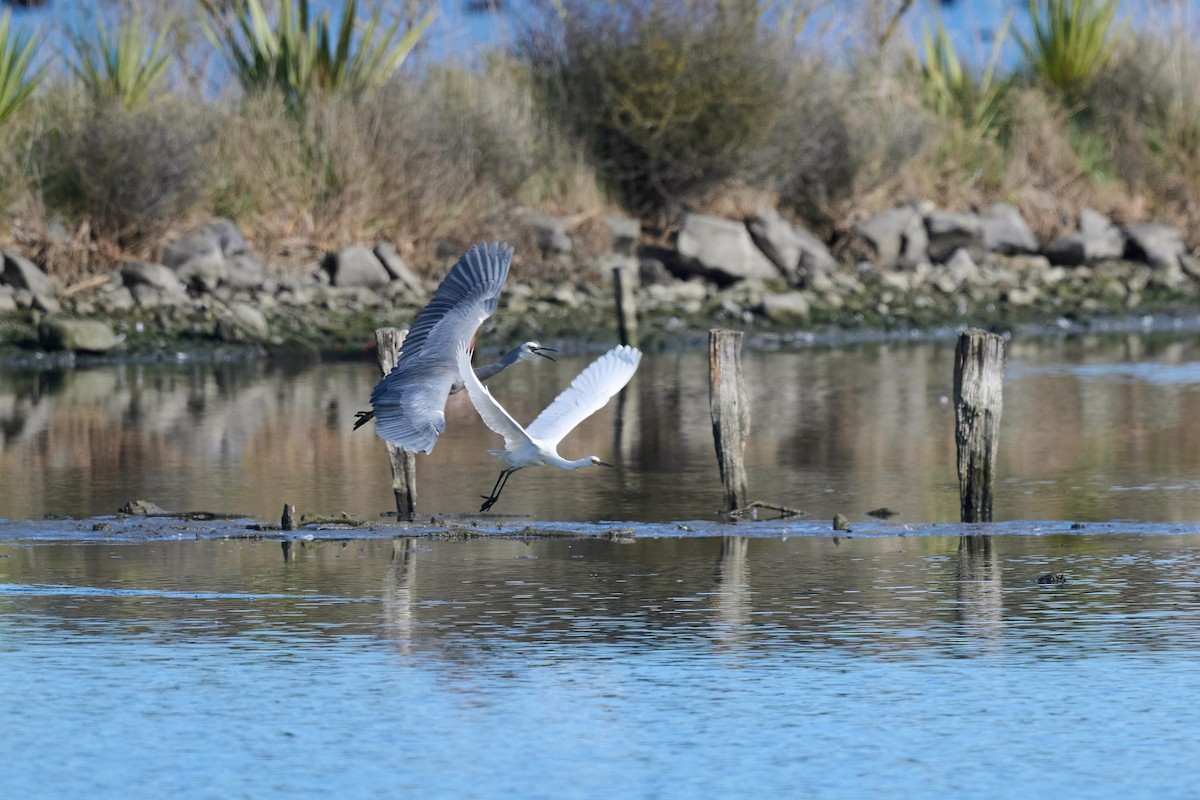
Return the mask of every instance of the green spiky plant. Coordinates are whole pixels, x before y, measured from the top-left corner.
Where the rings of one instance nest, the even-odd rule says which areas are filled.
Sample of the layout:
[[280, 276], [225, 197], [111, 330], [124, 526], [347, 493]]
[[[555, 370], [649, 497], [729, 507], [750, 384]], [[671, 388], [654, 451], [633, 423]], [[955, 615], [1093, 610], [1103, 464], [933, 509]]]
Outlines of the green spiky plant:
[[942, 21], [938, 20], [933, 33], [926, 26], [923, 30], [921, 74], [924, 101], [942, 119], [959, 118], [971, 134], [993, 136], [1006, 95], [1013, 82], [1013, 75], [1002, 79], [997, 77], [996, 70], [1011, 21], [1010, 15], [1005, 20], [994, 40], [989, 57], [978, 77], [962, 62]]
[[4, 123], [23, 106], [32, 94], [42, 76], [42, 69], [31, 70], [33, 56], [41, 39], [38, 35], [27, 36], [11, 27], [11, 12], [6, 11], [0, 18], [0, 125]]
[[143, 24], [140, 11], [122, 20], [114, 38], [105, 26], [102, 17], [98, 18], [93, 38], [73, 33], [71, 40], [77, 58], [72, 67], [88, 91], [96, 98], [116, 102], [125, 111], [134, 111], [146, 106], [164, 84], [167, 70], [170, 64], [170, 55], [165, 51], [166, 29], [152, 40]]
[[1031, 40], [1018, 36], [1028, 64], [1044, 82], [1059, 92], [1068, 106], [1074, 106], [1082, 100], [1085, 92], [1113, 56], [1118, 38], [1112, 33], [1118, 3], [1114, 0], [1027, 0], [1033, 28]]
[[306, 98], [314, 91], [357, 94], [383, 84], [403, 63], [437, 15], [436, 7], [427, 12], [411, 29], [400, 35], [400, 18], [384, 28], [380, 8], [362, 26], [357, 25], [356, 0], [350, 0], [344, 5], [336, 42], [332, 40], [328, 13], [311, 14], [308, 0], [285, 0], [280, 5], [278, 18], [272, 25], [260, 0], [248, 0], [236, 6], [233, 23], [228, 23], [216, 2], [204, 0], [209, 16], [208, 35], [217, 47], [223, 50], [236, 77], [246, 91], [255, 92], [275, 88], [281, 92], [290, 108], [301, 110]]

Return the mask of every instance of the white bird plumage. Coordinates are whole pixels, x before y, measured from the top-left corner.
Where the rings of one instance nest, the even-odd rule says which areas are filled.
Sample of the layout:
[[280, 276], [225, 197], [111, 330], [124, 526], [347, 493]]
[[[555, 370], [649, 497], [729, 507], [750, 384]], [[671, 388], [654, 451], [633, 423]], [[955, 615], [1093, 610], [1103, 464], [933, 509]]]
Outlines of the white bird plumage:
[[[408, 451], [430, 453], [445, 426], [445, 405], [448, 396], [462, 388], [456, 350], [470, 343], [482, 322], [495, 311], [500, 293], [507, 279], [513, 253], [507, 244], [473, 245], [450, 270], [407, 333], [395, 368], [376, 385], [371, 396], [372, 412], [358, 412], [355, 429], [373, 417], [380, 437]], [[478, 367], [479, 378], [487, 378], [518, 362], [540, 356], [553, 359], [542, 351], [553, 351], [534, 342], [525, 342], [496, 363]]]
[[511, 464], [502, 471], [490, 495], [485, 496], [481, 511], [488, 510], [498, 499], [510, 475], [522, 468], [545, 465], [571, 471], [587, 466], [611, 466], [594, 455], [569, 461], [558, 454], [557, 447], [560, 441], [584, 420], [601, 408], [630, 381], [637, 369], [643, 354], [635, 348], [623, 345], [613, 348], [584, 369], [528, 427], [524, 428], [496, 401], [471, 369], [469, 348], [464, 344], [458, 348], [457, 356], [459, 373], [471, 401], [488, 427], [505, 439], [505, 449], [488, 451]]

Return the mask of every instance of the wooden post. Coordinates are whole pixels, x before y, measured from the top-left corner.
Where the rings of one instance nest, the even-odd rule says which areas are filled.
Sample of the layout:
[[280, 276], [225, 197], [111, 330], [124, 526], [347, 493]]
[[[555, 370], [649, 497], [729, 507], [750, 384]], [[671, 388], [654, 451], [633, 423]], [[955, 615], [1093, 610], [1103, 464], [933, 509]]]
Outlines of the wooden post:
[[624, 345], [636, 347], [638, 343], [638, 333], [636, 287], [636, 261], [631, 260], [632, 266], [614, 266], [612, 272], [620, 342]]
[[741, 332], [710, 330], [710, 407], [717, 457], [725, 493], [726, 511], [732, 511], [748, 504], [749, 492], [743, 458], [745, 444], [750, 428], [750, 409], [744, 380], [741, 371], [740, 358], [743, 336]]
[[[389, 442], [385, 442], [387, 448], [392, 474], [392, 481], [396, 504], [398, 520], [407, 521], [415, 518], [417, 493], [416, 488], [416, 471], [415, 454], [404, 450]], [[385, 377], [393, 370], [397, 362], [403, 341], [407, 334], [407, 329], [387, 328], [375, 329], [378, 357], [382, 373]]]
[[956, 350], [954, 380], [956, 415], [957, 466], [959, 478], [962, 522], [991, 522], [999, 427], [1002, 409], [1002, 389], [1005, 367], [1005, 345], [1002, 337], [979, 329], [969, 329], [960, 334]]

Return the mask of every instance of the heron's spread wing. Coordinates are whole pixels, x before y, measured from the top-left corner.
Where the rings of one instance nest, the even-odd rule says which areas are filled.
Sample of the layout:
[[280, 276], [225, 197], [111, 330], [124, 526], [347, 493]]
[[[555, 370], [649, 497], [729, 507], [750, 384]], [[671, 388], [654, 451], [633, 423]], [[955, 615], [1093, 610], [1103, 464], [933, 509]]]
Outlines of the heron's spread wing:
[[457, 355], [459, 374], [470, 399], [483, 420], [490, 429], [504, 437], [506, 449], [510, 450], [529, 441], [529, 437], [524, 430], [492, 396], [473, 371], [470, 360], [470, 353], [464, 343], [458, 349]]
[[370, 399], [377, 419], [377, 433], [383, 438], [407, 450], [430, 453], [444, 427], [445, 401], [457, 377], [456, 348], [470, 342], [482, 321], [494, 312], [511, 265], [512, 251], [506, 244], [473, 247], [459, 260], [443, 280], [429, 303], [419, 314], [404, 340], [396, 367], [375, 386]]
[[642, 355], [640, 351], [632, 347], [622, 345], [614, 348], [593, 362], [572, 381], [571, 385], [558, 396], [526, 429], [527, 435], [553, 447], [586, 418], [601, 408], [628, 383], [636, 371]]

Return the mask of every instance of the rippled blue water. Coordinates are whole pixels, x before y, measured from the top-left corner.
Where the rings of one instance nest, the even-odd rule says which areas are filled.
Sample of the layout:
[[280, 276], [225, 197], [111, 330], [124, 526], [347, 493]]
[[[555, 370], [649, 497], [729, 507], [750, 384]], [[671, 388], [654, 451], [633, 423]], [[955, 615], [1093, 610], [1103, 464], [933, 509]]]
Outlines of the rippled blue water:
[[[84, 544], [0, 542], [0, 673], [9, 679], [0, 706], [0, 797], [327, 797], [584, 798], [942, 796], [1192, 797], [1199, 782], [1200, 535], [1107, 534], [1066, 536], [828, 538], [475, 541], [372, 540], [294, 543], [285, 557], [279, 542], [207, 541]], [[1065, 584], [1038, 584], [1045, 573], [1064, 573]]]

